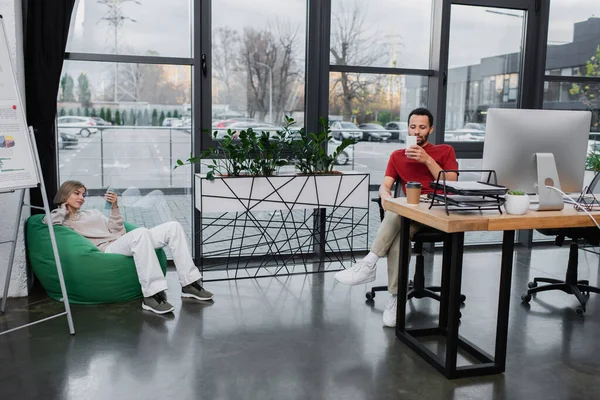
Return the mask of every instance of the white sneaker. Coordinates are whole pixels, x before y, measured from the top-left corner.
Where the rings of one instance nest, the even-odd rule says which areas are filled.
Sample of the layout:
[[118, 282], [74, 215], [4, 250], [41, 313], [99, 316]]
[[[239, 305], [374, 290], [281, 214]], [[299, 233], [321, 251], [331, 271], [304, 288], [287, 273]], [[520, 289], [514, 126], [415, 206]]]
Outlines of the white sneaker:
[[397, 295], [392, 295], [386, 305], [385, 309], [383, 313], [383, 324], [388, 327], [395, 327], [397, 319]]
[[339, 282], [349, 285], [357, 285], [365, 283], [373, 282], [376, 277], [376, 267], [372, 264], [364, 261], [360, 261], [350, 268], [337, 272], [334, 277]]

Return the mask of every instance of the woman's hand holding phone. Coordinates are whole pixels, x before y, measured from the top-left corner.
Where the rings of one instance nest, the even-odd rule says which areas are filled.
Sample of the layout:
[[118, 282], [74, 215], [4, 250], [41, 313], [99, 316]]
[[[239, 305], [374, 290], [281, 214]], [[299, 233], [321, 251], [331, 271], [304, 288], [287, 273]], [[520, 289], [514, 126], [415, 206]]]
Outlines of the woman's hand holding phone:
[[112, 189], [108, 189], [104, 196], [106, 203], [105, 208], [108, 209], [113, 208], [118, 208], [118, 196]]

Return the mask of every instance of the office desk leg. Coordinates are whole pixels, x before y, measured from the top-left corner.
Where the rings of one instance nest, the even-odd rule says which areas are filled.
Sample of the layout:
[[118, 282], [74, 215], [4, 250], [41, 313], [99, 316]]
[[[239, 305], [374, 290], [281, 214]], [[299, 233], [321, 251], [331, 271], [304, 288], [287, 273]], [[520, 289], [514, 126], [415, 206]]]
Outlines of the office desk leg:
[[505, 372], [507, 341], [509, 318], [511, 284], [513, 263], [515, 231], [504, 231], [503, 236], [502, 250], [501, 271], [498, 306], [496, 334], [495, 363], [502, 372]]
[[439, 310], [439, 320], [438, 327], [442, 332], [447, 332], [448, 316], [448, 308], [450, 280], [451, 261], [452, 253], [452, 234], [447, 234], [444, 239], [443, 246], [442, 266], [441, 287]]
[[397, 304], [397, 314], [396, 335], [398, 336], [400, 332], [405, 332], [406, 322], [406, 308], [408, 288], [408, 284], [409, 264], [410, 260], [409, 256], [410, 246], [410, 224], [411, 220], [405, 217], [401, 217], [400, 242], [399, 274]]
[[[459, 321], [464, 239], [464, 233], [453, 233], [446, 236], [444, 243], [444, 255], [442, 277], [442, 291], [438, 327], [406, 329], [406, 299], [408, 280], [408, 250], [410, 221], [402, 217], [401, 236], [401, 251], [399, 281], [398, 306], [396, 336], [445, 376], [450, 379], [471, 377], [502, 373], [505, 369], [511, 280], [514, 245], [514, 231], [505, 232], [503, 238], [502, 259], [497, 320], [495, 355], [492, 356], [459, 334]], [[438, 356], [421, 343], [418, 337], [443, 336], [446, 340], [446, 349], [445, 356]], [[476, 361], [471, 365], [457, 366], [458, 349], [471, 355]]]
[[459, 344], [459, 339], [460, 309], [461, 303], [460, 299], [462, 274], [464, 240], [464, 232], [456, 233], [450, 235], [451, 254], [450, 261], [450, 284], [448, 292], [448, 317], [446, 353], [445, 364], [447, 376], [453, 376], [456, 374], [457, 362], [457, 355]]

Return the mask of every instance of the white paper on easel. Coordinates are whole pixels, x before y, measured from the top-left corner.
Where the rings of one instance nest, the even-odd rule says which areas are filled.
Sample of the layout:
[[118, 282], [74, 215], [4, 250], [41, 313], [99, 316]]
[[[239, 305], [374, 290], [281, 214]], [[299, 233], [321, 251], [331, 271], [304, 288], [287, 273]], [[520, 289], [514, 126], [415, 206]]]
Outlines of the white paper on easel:
[[0, 28], [0, 77], [0, 192], [23, 188], [35, 187], [39, 182], [34, 161], [34, 156], [31, 146], [28, 128], [25, 118], [25, 114], [20, 96], [17, 89], [17, 83], [5, 35], [5, 30]]

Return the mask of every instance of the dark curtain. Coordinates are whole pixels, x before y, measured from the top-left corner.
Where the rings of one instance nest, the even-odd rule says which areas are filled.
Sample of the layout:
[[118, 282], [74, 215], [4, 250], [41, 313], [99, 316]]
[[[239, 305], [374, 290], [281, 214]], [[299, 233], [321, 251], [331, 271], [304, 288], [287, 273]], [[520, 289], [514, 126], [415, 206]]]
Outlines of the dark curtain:
[[[28, 124], [34, 128], [43, 176], [46, 188], [48, 199], [51, 204], [58, 187], [57, 158], [55, 122], [57, 107], [57, 96], [72, 12], [76, 0], [53, 0], [49, 1], [27, 0], [24, 5], [25, 69], [26, 102], [27, 120]], [[40, 189], [32, 189], [31, 194], [31, 204], [43, 206], [41, 193]]]

